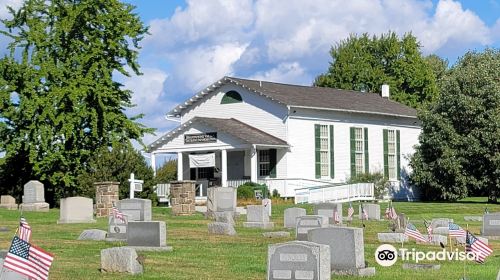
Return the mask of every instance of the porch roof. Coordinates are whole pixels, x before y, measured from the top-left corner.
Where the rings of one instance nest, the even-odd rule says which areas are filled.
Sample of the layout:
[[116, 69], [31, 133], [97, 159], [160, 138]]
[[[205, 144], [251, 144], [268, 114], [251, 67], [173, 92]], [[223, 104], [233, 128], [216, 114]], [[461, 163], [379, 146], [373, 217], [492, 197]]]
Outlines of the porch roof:
[[287, 142], [281, 139], [256, 128], [233, 118], [226, 119], [222, 118], [195, 117], [190, 120], [182, 124], [161, 137], [159, 139], [147, 146], [147, 150], [150, 151], [157, 149], [175, 137], [195, 124], [203, 124], [211, 127], [215, 129], [219, 132], [223, 132], [239, 139], [243, 142], [247, 144], [277, 146], [288, 146]]

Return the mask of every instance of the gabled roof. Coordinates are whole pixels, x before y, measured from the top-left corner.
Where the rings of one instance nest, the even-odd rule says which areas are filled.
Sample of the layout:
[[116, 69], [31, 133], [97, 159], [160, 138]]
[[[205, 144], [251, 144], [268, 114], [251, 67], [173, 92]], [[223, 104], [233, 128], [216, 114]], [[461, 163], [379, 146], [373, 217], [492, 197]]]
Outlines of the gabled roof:
[[305, 86], [278, 83], [229, 77], [224, 77], [183, 103], [179, 105], [166, 115], [173, 116], [181, 114], [183, 110], [187, 109], [199, 99], [225, 85], [231, 83], [242, 87], [250, 91], [287, 106], [294, 107], [351, 112], [415, 118], [418, 112], [414, 109], [386, 98], [382, 98], [379, 94], [373, 93], [366, 93], [349, 90], [343, 90], [323, 87]]
[[147, 147], [147, 151], [158, 147], [168, 142], [179, 134], [195, 124], [203, 124], [212, 127], [218, 132], [223, 132], [241, 140], [243, 142], [249, 144], [277, 146], [288, 146], [287, 142], [283, 140], [233, 118], [228, 119], [199, 117], [195, 117], [164, 135]]

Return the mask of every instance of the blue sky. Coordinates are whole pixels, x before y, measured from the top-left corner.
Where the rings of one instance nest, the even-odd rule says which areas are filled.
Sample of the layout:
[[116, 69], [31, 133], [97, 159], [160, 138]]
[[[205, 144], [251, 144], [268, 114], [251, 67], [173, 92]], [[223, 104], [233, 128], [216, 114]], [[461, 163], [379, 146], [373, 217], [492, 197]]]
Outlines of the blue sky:
[[[145, 113], [141, 123], [157, 129], [156, 136], [150, 134], [143, 139], [147, 145], [178, 124], [164, 119], [164, 115], [174, 106], [225, 75], [288, 83], [309, 85], [318, 74], [326, 71], [330, 60], [328, 52], [331, 47], [352, 33], [380, 34], [391, 30], [401, 34], [411, 31], [420, 41], [424, 55], [435, 53], [453, 63], [468, 50], [482, 50], [487, 46], [500, 47], [500, 0], [422, 0], [313, 0], [309, 1], [299, 0], [122, 0], [136, 6], [135, 11], [149, 28], [150, 34], [143, 40], [139, 61], [144, 76], [116, 77], [127, 88], [133, 91], [133, 102], [138, 105], [127, 114]], [[0, 4], [17, 6], [20, 0], [0, 0]], [[5, 15], [5, 11], [0, 9], [0, 16]]]

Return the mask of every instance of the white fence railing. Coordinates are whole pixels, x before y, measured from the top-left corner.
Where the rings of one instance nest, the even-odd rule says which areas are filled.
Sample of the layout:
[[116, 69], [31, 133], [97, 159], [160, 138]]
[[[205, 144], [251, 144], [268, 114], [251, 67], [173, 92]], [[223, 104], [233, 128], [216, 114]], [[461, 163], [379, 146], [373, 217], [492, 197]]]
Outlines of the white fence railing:
[[[326, 186], [328, 185], [332, 186], [333, 184], [331, 182], [319, 180], [312, 179], [294, 178], [270, 178], [266, 179], [258, 179], [256, 183], [267, 185], [271, 194], [275, 189], [280, 193], [281, 197], [295, 197], [295, 190], [305, 188]], [[228, 180], [227, 183], [229, 187], [237, 187], [245, 183], [251, 181], [248, 179], [240, 179], [236, 180]]]
[[338, 202], [338, 203], [351, 201], [368, 200], [374, 200], [374, 183], [358, 183], [356, 184], [352, 184], [332, 186], [328, 186], [309, 188], [295, 189], [295, 204], [304, 203]]
[[159, 202], [169, 202], [170, 190], [170, 184], [168, 183], [164, 184], [157, 184], [155, 190], [156, 194], [158, 198]]

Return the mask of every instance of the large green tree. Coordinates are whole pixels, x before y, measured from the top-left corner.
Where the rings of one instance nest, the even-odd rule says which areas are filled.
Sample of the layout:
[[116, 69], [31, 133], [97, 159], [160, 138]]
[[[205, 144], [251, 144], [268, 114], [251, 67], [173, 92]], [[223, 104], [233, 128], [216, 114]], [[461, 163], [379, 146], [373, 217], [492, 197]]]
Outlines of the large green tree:
[[370, 37], [367, 33], [360, 36], [351, 35], [348, 39], [342, 41], [331, 49], [332, 61], [327, 72], [318, 76], [315, 80], [314, 85], [319, 86], [370, 92], [380, 92], [382, 85], [387, 83], [390, 87], [391, 99], [418, 109], [423, 104], [433, 101], [437, 95], [436, 79], [432, 68], [423, 58], [420, 51], [420, 46], [416, 38], [410, 34], [406, 34], [400, 39], [393, 31], [379, 36]]
[[5, 164], [12, 163], [16, 165], [3, 166], [2, 169], [14, 172], [18, 169], [24, 170], [23, 178], [16, 177], [2, 184], [13, 187], [32, 179], [38, 179], [45, 183], [49, 198], [53, 202], [60, 197], [74, 195], [80, 192], [75, 178], [86, 169], [90, 156], [101, 147], [109, 147], [112, 143], [132, 139], [140, 140], [142, 135], [151, 131], [136, 121], [140, 116], [128, 118], [123, 110], [131, 106], [131, 92], [123, 89], [121, 84], [112, 79], [114, 74], [119, 73], [129, 76], [128, 70], [140, 75], [137, 61], [139, 42], [147, 31], [137, 15], [132, 12], [133, 6], [114, 0], [26, 0], [18, 11], [10, 9], [12, 19], [1, 20], [7, 31], [2, 34], [10, 38], [9, 55], [0, 60], [0, 152], [5, 152]]
[[471, 194], [488, 194], [491, 201], [495, 201], [500, 192], [500, 50], [488, 49], [481, 53], [471, 52], [464, 55], [443, 79], [441, 92], [437, 102], [421, 113], [422, 131], [416, 151], [410, 162], [413, 172], [411, 179], [423, 192], [428, 199], [455, 200], [466, 197]]

